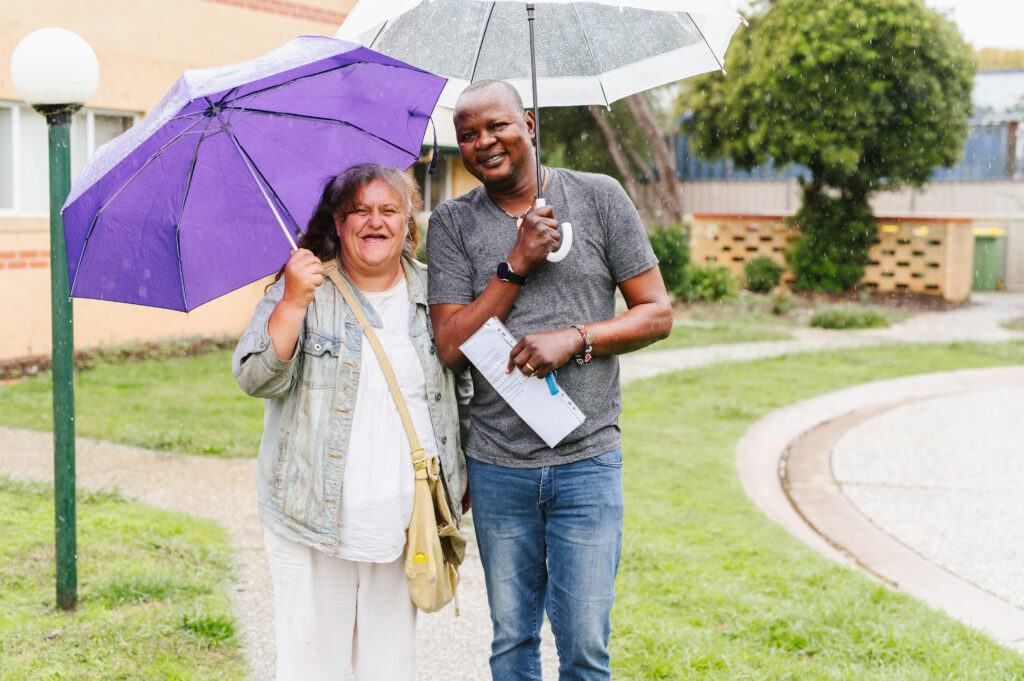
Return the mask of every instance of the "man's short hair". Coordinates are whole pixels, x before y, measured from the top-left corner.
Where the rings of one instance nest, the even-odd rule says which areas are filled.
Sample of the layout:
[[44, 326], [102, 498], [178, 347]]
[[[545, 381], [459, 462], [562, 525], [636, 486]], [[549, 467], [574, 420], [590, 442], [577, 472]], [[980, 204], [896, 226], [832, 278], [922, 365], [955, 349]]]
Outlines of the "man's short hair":
[[473, 82], [462, 91], [457, 99], [455, 109], [458, 110], [459, 104], [463, 96], [475, 92], [494, 86], [499, 86], [504, 90], [518, 110], [525, 110], [521, 96], [516, 88], [506, 81], [491, 79], [486, 79]]

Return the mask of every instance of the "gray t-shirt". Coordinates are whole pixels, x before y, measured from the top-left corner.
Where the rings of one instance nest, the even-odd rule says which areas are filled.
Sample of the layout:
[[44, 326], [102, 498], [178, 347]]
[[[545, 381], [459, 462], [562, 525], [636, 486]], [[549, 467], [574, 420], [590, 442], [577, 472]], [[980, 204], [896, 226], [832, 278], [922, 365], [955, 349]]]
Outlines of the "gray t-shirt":
[[[561, 263], [544, 262], [530, 272], [505, 323], [514, 337], [611, 319], [615, 315], [614, 296], [618, 283], [652, 269], [658, 263], [634, 205], [613, 177], [554, 168], [544, 196], [558, 221], [573, 224], [573, 246]], [[465, 449], [468, 457], [505, 467], [528, 468], [570, 463], [613, 450], [620, 446], [618, 419], [621, 408], [618, 359], [614, 356], [602, 356], [581, 367], [573, 360], [557, 370], [557, 381], [587, 417], [585, 421], [552, 450], [521, 420], [474, 367], [472, 373], [475, 391], [470, 407], [471, 426]], [[469, 304], [482, 293], [494, 274], [496, 266], [507, 258], [517, 239], [516, 221], [494, 204], [481, 186], [462, 196], [442, 203], [431, 215], [427, 237], [429, 304]]]

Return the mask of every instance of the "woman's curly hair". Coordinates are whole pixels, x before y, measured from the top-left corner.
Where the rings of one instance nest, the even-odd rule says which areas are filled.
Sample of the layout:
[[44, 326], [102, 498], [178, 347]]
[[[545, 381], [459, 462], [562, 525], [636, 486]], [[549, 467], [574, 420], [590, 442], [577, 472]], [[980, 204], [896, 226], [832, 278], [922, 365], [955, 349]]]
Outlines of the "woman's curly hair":
[[[418, 242], [418, 231], [414, 216], [422, 207], [422, 200], [418, 186], [409, 175], [395, 167], [371, 163], [363, 163], [351, 167], [326, 182], [320, 198], [305, 231], [298, 239], [297, 246], [309, 250], [325, 263], [338, 258], [340, 254], [340, 240], [336, 231], [335, 216], [343, 219], [351, 209], [360, 189], [376, 180], [382, 180], [386, 182], [398, 198], [403, 212], [408, 216], [408, 228], [403, 250], [404, 255], [414, 259]], [[279, 280], [285, 270], [283, 266], [274, 281]]]

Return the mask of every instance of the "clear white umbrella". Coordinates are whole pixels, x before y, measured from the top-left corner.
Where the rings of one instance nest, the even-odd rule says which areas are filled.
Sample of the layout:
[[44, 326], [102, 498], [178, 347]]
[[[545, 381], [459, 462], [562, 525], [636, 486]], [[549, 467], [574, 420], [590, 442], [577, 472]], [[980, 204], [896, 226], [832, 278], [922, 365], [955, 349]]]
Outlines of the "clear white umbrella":
[[[488, 79], [504, 80], [514, 85], [537, 118], [537, 106], [606, 105], [631, 94], [723, 67], [725, 50], [733, 33], [744, 20], [727, 0], [593, 0], [575, 3], [570, 0], [498, 1], [470, 0], [360, 0], [335, 35], [449, 79], [438, 104], [452, 108], [458, 96], [471, 82]], [[563, 246], [548, 259], [559, 261], [571, 245], [571, 231], [564, 230]], [[537, 173], [540, 188], [539, 134], [537, 130]]]
[[533, 104], [530, 27], [527, 6], [535, 6], [536, 75], [538, 103], [544, 107], [610, 103], [628, 95], [722, 67], [725, 50], [734, 31], [744, 21], [727, 0], [591, 0], [585, 3], [562, 0], [509, 1], [457, 0], [360, 0], [335, 35], [339, 38], [355, 42], [450, 79], [438, 105], [451, 107], [460, 92], [472, 81], [491, 79], [506, 80], [516, 86], [528, 107]]

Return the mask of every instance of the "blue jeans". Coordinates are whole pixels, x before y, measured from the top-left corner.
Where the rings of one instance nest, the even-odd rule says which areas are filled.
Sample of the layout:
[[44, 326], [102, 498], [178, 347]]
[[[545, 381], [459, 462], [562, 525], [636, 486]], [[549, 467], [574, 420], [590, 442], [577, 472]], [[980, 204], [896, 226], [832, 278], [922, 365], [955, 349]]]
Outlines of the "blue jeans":
[[494, 633], [490, 662], [493, 681], [540, 681], [540, 631], [546, 607], [559, 655], [559, 677], [561, 681], [610, 680], [610, 613], [614, 599], [614, 582], [621, 552], [623, 510], [621, 449], [566, 465], [527, 469], [506, 468], [467, 459], [474, 524], [484, 571]]

